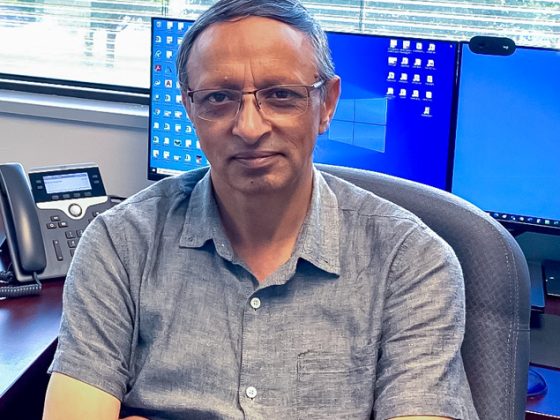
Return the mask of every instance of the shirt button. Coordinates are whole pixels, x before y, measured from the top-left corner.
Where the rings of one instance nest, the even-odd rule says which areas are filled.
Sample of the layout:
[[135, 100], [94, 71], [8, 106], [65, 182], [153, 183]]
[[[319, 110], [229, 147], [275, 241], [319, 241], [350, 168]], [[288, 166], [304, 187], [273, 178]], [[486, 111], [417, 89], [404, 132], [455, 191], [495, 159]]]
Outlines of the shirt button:
[[248, 388], [247, 386], [246, 393], [247, 397], [251, 398], [252, 399], [256, 397], [257, 393], [256, 387], [250, 386]]
[[259, 298], [255, 297], [250, 300], [250, 304], [253, 309], [259, 309], [261, 305], [261, 301]]

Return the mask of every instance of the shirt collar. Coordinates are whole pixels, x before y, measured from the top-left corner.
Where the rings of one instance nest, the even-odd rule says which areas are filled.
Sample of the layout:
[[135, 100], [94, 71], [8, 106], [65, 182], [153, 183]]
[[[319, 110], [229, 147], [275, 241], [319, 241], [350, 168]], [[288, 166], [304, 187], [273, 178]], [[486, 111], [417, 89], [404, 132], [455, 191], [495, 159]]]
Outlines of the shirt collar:
[[201, 247], [209, 240], [213, 240], [217, 251], [222, 257], [230, 261], [233, 259], [233, 251], [222, 226], [218, 208], [214, 196], [209, 169], [201, 180], [196, 184], [191, 193], [182, 234], [180, 240], [180, 246], [184, 247], [197, 248]]
[[[340, 260], [339, 237], [340, 224], [337, 198], [319, 171], [314, 168], [313, 189], [310, 205], [296, 244], [294, 253], [294, 257], [304, 259], [322, 270], [336, 275], [340, 274]], [[213, 240], [218, 254], [229, 261], [233, 261], [233, 251], [222, 226], [217, 205], [215, 200], [209, 170], [195, 186], [191, 194], [186, 214], [185, 223], [180, 240], [180, 246], [197, 248], [202, 246], [209, 240]]]
[[313, 187], [312, 196], [307, 216], [302, 227], [296, 246], [296, 255], [306, 260], [321, 269], [327, 272], [338, 275], [340, 274], [340, 224], [337, 197], [328, 185], [321, 173], [314, 168]]

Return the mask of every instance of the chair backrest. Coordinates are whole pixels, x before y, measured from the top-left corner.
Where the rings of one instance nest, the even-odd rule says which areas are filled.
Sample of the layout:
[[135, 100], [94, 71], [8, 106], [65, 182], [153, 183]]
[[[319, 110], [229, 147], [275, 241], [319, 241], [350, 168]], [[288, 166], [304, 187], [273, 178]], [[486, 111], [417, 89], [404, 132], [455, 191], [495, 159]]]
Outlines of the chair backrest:
[[466, 329], [462, 352], [465, 367], [475, 405], [481, 420], [524, 420], [529, 358], [530, 281], [526, 260], [518, 244], [506, 229], [477, 207], [454, 195], [422, 184], [390, 176], [368, 171], [319, 164], [316, 168], [341, 178], [407, 209], [417, 215], [433, 230], [449, 243], [456, 253], [463, 269], [466, 295]]

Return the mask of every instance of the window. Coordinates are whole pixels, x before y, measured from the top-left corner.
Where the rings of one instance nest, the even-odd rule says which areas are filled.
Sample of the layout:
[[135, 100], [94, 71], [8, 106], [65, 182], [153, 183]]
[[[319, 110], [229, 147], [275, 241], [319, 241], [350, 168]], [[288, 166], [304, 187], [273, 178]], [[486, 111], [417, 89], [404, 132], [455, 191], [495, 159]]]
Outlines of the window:
[[[209, 0], [119, 0], [114, 1], [58, 0], [0, 0], [0, 72], [7, 78], [43, 78], [71, 83], [118, 86], [123, 89], [146, 89], [149, 83], [150, 16], [172, 16], [194, 19], [215, 1]], [[475, 35], [509, 36], [522, 45], [560, 48], [560, 0], [477, 0], [471, 1], [447, 0], [361, 1], [343, 0], [303, 1], [310, 10], [322, 23], [325, 29], [348, 32], [363, 32], [381, 34], [460, 40], [465, 40]]]

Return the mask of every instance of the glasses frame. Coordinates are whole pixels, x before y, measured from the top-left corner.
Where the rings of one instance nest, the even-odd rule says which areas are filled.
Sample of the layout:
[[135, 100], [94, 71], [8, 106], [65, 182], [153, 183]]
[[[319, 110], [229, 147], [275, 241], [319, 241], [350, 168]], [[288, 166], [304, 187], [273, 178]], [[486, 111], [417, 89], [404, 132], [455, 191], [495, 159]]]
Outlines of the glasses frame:
[[[192, 90], [187, 88], [186, 94], [194, 108], [194, 113], [197, 117], [206, 121], [230, 121], [235, 119], [238, 115], [242, 105], [242, 99], [243, 95], [254, 95], [256, 107], [263, 117], [270, 118], [270, 117], [263, 113], [263, 111], [259, 103], [257, 96], [259, 92], [277, 88], [305, 88], [307, 92], [305, 112], [304, 110], [301, 114], [294, 115], [293, 117], [303, 115], [309, 107], [309, 102], [311, 91], [321, 88], [325, 84], [325, 80], [321, 79], [310, 85], [299, 84], [275, 85], [249, 91], [238, 90], [234, 89], [202, 89]], [[194, 102], [194, 94], [201, 92], [212, 92], [214, 91], [231, 91], [240, 93], [240, 98], [236, 112], [229, 118], [208, 119], [197, 114], [196, 110], [196, 106]], [[287, 116], [283, 118], [291, 118]]]

